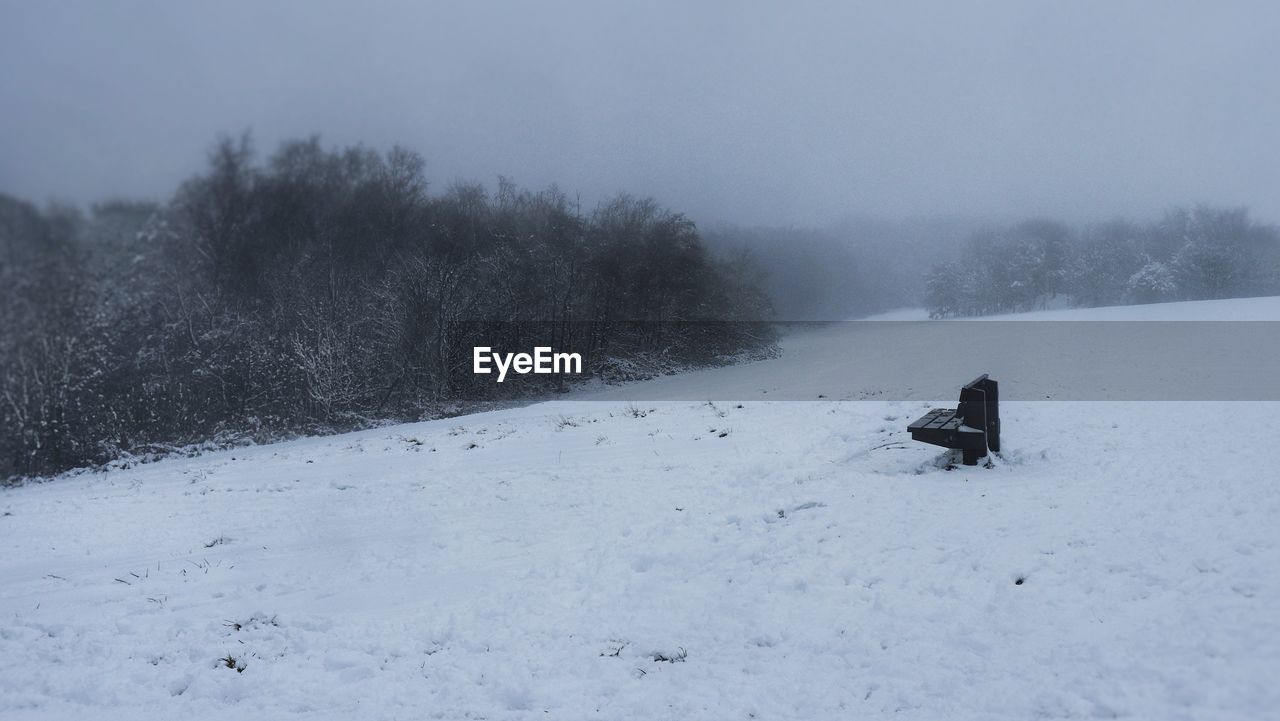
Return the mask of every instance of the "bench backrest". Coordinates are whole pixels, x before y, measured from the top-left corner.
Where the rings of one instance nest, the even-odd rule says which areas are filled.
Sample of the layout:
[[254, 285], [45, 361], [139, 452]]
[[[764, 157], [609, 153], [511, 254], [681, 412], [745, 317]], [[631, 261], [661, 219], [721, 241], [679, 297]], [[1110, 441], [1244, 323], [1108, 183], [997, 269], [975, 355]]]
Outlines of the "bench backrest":
[[984, 430], [988, 447], [992, 452], [999, 452], [1000, 448], [999, 430], [998, 383], [985, 374], [962, 387], [956, 415], [961, 419], [965, 426]]

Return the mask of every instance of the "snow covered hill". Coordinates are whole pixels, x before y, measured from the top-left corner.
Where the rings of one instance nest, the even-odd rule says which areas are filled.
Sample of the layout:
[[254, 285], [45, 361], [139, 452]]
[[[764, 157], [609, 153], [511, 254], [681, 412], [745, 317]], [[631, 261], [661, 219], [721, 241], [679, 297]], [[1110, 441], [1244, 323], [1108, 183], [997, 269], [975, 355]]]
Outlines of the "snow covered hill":
[[[1025, 313], [958, 319], [963, 320], [1008, 320], [1031, 321], [1058, 320], [1081, 321], [1269, 321], [1280, 320], [1280, 297], [1258, 297], [1208, 301], [1192, 301], [1107, 307], [1045, 310]], [[893, 311], [866, 318], [867, 320], [890, 321], [917, 321], [928, 320], [928, 313], [923, 309], [916, 308]]]
[[[843, 401], [834, 366], [857, 378], [842, 356], [823, 359], [839, 326], [787, 338], [783, 353], [820, 378], [796, 391], [828, 399], [771, 403], [758, 387], [775, 361], [704, 372], [517, 409], [219, 453], [61, 479], [0, 492], [0, 712], [4, 719], [105, 718], [650, 719], [1027, 718], [1258, 719], [1280, 706], [1280, 495], [1272, 443], [1279, 404], [1266, 402], [1012, 402], [1004, 404], [1004, 452], [990, 468], [951, 467], [941, 449], [909, 441], [904, 428], [934, 400], [953, 404], [957, 385], [983, 369], [962, 364], [937, 397], [896, 387], [886, 400]], [[1280, 320], [1280, 300], [1185, 305], [1175, 313], [1256, 313]], [[706, 401], [630, 401], [693, 376]]]

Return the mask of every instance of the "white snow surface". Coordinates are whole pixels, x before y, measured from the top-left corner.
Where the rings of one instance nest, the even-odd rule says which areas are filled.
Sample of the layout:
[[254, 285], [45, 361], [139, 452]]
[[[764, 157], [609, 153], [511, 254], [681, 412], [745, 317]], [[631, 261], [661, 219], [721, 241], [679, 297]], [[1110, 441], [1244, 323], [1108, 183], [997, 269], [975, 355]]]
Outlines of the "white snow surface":
[[932, 405], [923, 401], [629, 402], [572, 400], [58, 478], [0, 492], [0, 717], [5, 719], [350, 718], [391, 719], [1028, 719], [1039, 718], [1262, 719], [1280, 709], [1280, 494], [1273, 446], [1280, 404], [1261, 402], [1030, 402], [1002, 404], [1004, 452], [987, 468], [949, 467], [946, 451], [909, 440], [904, 427]]
[[[1056, 320], [1087, 321], [1280, 321], [1280, 296], [1204, 301], [1192, 301], [1107, 307], [1043, 310], [1030, 312], [950, 319], [975, 321], [998, 320], [1039, 321]], [[928, 312], [922, 308], [904, 308], [869, 316], [861, 320], [892, 321], [920, 321], [929, 319]]]

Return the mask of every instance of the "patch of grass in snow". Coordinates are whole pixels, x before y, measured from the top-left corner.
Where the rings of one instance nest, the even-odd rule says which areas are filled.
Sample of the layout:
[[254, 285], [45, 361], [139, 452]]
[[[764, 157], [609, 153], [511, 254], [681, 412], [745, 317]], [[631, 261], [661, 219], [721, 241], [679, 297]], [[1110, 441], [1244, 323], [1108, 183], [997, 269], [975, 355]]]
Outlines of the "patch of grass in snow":
[[622, 411], [622, 415], [637, 419], [646, 417], [650, 413], [655, 412], [656, 409], [651, 408], [646, 409], [636, 406], [632, 403], [628, 403]]
[[629, 644], [629, 642], [624, 640], [615, 639], [610, 642], [609, 647], [606, 651], [602, 651], [599, 655], [601, 657], [620, 657], [622, 650], [626, 648]]
[[244, 660], [231, 654], [227, 655], [218, 659], [219, 666], [232, 669], [242, 674], [247, 667], [247, 665]]
[[263, 626], [279, 627], [276, 615], [268, 617], [263, 617], [253, 616], [242, 622], [226, 620], [223, 625], [237, 632], [247, 628], [251, 628]]
[[676, 651], [672, 652], [654, 651], [648, 656], [657, 662], [676, 663], [685, 661], [687, 657], [687, 651], [682, 647], [678, 647]]

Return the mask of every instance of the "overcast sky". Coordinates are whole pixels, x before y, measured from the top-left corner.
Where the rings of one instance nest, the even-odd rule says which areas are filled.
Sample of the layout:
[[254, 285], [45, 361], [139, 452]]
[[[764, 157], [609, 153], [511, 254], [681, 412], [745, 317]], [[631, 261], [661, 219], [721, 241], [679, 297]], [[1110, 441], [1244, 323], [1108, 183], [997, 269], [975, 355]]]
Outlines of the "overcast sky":
[[653, 196], [699, 221], [815, 225], [854, 215], [1055, 216], [1075, 220], [1151, 215], [1172, 204], [1206, 202], [1248, 206], [1265, 220], [1280, 222], [1280, 3], [1070, 2], [503, 2], [172, 2], [0, 0], [0, 191], [38, 201], [131, 196], [166, 198], [180, 180], [198, 170], [218, 133], [252, 129], [259, 151], [270, 151], [281, 138], [318, 134], [329, 144], [405, 145], [422, 153], [437, 187], [459, 178], [491, 182], [499, 173], [536, 188], [554, 181], [589, 202], [620, 190]]

